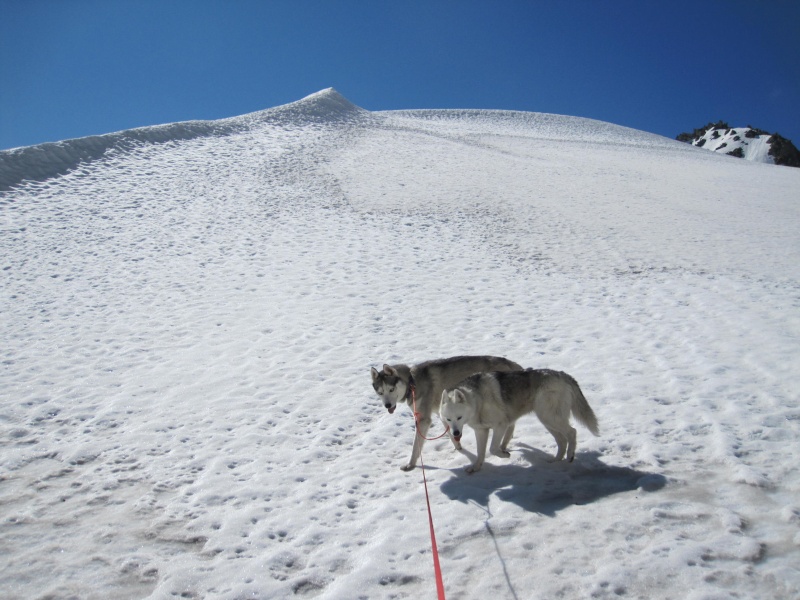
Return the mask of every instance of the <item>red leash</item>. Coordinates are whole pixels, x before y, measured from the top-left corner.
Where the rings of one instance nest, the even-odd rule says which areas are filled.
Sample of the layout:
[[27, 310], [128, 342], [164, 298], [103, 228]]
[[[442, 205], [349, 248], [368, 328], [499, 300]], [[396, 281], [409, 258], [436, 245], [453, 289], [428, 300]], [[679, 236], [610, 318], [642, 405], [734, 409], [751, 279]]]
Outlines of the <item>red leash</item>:
[[[430, 438], [425, 437], [420, 433], [417, 426], [417, 435], [423, 439], [429, 441], [433, 441], [441, 438], [449, 432], [449, 426], [447, 426], [444, 432], [438, 436]], [[421, 417], [420, 413], [414, 412], [415, 422], [418, 427], [420, 417]]]
[[[441, 571], [437, 546], [430, 504], [424, 465], [421, 448], [420, 450], [420, 464], [422, 469], [427, 508], [428, 512], [430, 533], [432, 548], [432, 552], [437, 590], [438, 600], [446, 600], [445, 596], [443, 580]], [[415, 386], [412, 385], [411, 390], [412, 396], [416, 430], [419, 436], [419, 414], [416, 410], [416, 403]]]

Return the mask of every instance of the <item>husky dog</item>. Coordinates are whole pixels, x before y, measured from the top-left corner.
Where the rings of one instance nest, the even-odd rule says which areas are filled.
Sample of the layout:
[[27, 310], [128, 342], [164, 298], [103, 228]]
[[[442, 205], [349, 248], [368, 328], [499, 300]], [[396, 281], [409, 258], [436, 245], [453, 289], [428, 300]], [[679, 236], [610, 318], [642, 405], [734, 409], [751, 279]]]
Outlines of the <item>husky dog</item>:
[[494, 455], [506, 458], [511, 457], [507, 449], [516, 420], [533, 411], [555, 439], [558, 447], [555, 460], [562, 460], [566, 451], [567, 459], [573, 462], [576, 448], [576, 430], [569, 425], [570, 412], [595, 435], [599, 434], [596, 416], [586, 400], [576, 380], [564, 372], [545, 369], [527, 369], [523, 371], [477, 373], [460, 382], [454, 389], [442, 391], [440, 406], [440, 417], [450, 429], [453, 440], [459, 441], [467, 424], [474, 428], [477, 445], [477, 457], [475, 462], [465, 469], [470, 473], [478, 471], [483, 465], [490, 428], [493, 432], [490, 452]]
[[[438, 411], [443, 391], [457, 384], [469, 375], [484, 371], [503, 371], [522, 370], [521, 366], [514, 362], [501, 357], [485, 356], [458, 356], [449, 358], [428, 361], [411, 366], [403, 364], [384, 365], [382, 371], [371, 368], [373, 387], [390, 414], [394, 412], [398, 402], [406, 402], [413, 410], [412, 389], [415, 395], [418, 426], [418, 432], [415, 436], [410, 461], [401, 469], [408, 472], [414, 468], [419, 458], [426, 436], [431, 424], [433, 411]], [[449, 434], [457, 451], [461, 449], [460, 441]]]

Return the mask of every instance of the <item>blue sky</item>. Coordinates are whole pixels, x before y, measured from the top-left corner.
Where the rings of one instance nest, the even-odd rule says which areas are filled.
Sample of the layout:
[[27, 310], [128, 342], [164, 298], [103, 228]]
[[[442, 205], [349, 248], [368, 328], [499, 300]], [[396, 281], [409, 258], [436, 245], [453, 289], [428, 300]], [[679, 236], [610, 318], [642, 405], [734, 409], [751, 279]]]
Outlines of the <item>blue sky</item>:
[[186, 120], [226, 118], [287, 103], [332, 86], [354, 103], [369, 110], [432, 108], [494, 108], [555, 113], [599, 119], [671, 137], [721, 118], [733, 126], [751, 125], [780, 133], [800, 146], [800, 4], [797, 0], [406, 0], [393, 2], [376, 0], [0, 0], [0, 149]]

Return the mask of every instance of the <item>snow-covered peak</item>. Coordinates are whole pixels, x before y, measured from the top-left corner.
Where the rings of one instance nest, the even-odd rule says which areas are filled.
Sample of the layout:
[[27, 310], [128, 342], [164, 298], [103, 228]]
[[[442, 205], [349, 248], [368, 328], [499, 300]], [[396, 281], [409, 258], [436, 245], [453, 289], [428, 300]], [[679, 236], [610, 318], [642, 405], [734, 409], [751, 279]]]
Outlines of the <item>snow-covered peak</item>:
[[722, 121], [715, 124], [709, 123], [706, 127], [694, 130], [692, 134], [686, 133], [680, 134], [677, 139], [689, 143], [694, 146], [755, 162], [793, 166], [800, 166], [798, 152], [791, 142], [777, 134], [770, 134], [765, 131], [748, 126], [732, 128]]
[[717, 152], [721, 152], [753, 161], [774, 164], [774, 160], [769, 154], [771, 134], [759, 134], [757, 130], [746, 127], [742, 128], [718, 129], [712, 128], [707, 130], [701, 137], [694, 141], [693, 145]]
[[368, 111], [357, 106], [348, 100], [332, 87], [307, 96], [298, 101], [254, 114], [272, 118], [277, 116], [290, 117], [294, 120], [324, 122], [358, 119], [367, 115]]

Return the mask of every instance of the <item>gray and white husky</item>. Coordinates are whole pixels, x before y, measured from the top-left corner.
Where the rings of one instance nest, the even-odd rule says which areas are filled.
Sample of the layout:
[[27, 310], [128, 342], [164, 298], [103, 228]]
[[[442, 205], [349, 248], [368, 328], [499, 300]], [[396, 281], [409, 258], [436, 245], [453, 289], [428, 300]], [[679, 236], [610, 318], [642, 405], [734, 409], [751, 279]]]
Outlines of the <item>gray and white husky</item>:
[[440, 406], [440, 417], [449, 428], [454, 440], [459, 441], [467, 424], [474, 428], [477, 445], [477, 457], [475, 462], [466, 469], [469, 474], [478, 471], [483, 465], [490, 428], [493, 432], [490, 452], [494, 455], [506, 458], [510, 457], [507, 447], [513, 433], [515, 423], [523, 415], [534, 412], [555, 439], [558, 447], [555, 460], [564, 459], [565, 451], [569, 462], [574, 460], [577, 439], [576, 431], [569, 423], [570, 413], [595, 435], [599, 434], [596, 416], [586, 400], [576, 380], [566, 373], [547, 369], [527, 369], [523, 371], [478, 373], [468, 377], [449, 390], [442, 391]]
[[[487, 356], [458, 356], [443, 359], [431, 360], [411, 366], [403, 364], [389, 365], [384, 364], [382, 372], [371, 367], [373, 388], [382, 400], [383, 404], [389, 413], [393, 413], [398, 403], [405, 402], [413, 409], [412, 398], [412, 389], [416, 399], [416, 410], [419, 414], [418, 431], [415, 435], [411, 458], [401, 470], [408, 471], [415, 467], [432, 421], [432, 414], [438, 410], [443, 391], [454, 386], [471, 374], [486, 371], [510, 371], [523, 369], [517, 363], [501, 357]], [[461, 450], [460, 439], [455, 439], [450, 431], [450, 436], [457, 451]]]

